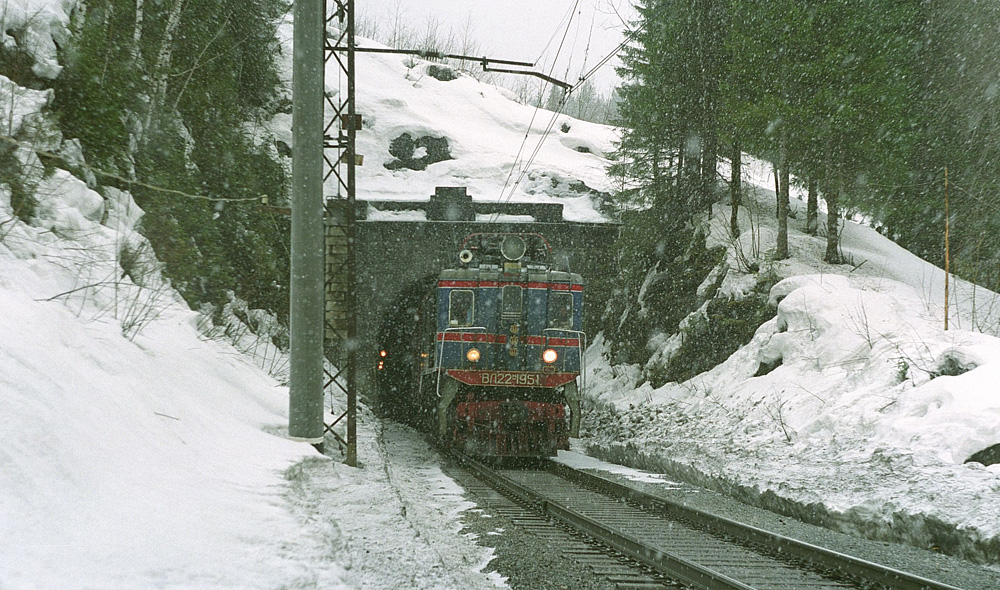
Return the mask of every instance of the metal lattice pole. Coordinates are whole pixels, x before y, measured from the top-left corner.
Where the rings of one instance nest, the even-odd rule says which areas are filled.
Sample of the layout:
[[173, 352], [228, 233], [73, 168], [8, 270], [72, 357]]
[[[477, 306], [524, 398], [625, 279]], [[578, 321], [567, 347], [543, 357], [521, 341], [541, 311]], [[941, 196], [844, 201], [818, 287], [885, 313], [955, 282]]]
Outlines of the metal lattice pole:
[[[357, 338], [356, 205], [356, 133], [360, 125], [355, 102], [355, 59], [354, 0], [335, 0], [336, 9], [326, 20], [328, 36], [336, 29], [336, 35], [324, 37], [325, 61], [335, 61], [339, 68], [339, 75], [346, 79], [346, 97], [341, 92], [334, 98], [327, 96], [326, 101], [333, 111], [323, 128], [324, 159], [326, 163], [324, 181], [332, 177], [336, 179], [336, 195], [327, 199], [326, 278], [326, 313], [325, 324], [329, 355], [338, 368], [338, 374], [328, 376], [327, 385], [333, 384], [346, 394], [347, 410], [327, 427], [345, 450], [347, 465], [357, 465], [356, 422], [357, 384]], [[342, 438], [334, 432], [333, 426], [346, 418], [346, 436]]]

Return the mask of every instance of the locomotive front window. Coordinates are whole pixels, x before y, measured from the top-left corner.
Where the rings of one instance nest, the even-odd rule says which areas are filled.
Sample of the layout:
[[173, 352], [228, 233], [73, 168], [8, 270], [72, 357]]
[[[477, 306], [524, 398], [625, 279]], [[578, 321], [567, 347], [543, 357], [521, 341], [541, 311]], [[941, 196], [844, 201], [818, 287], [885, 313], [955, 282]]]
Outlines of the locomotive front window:
[[472, 326], [474, 322], [474, 292], [470, 290], [452, 290], [449, 295], [449, 325], [452, 327], [459, 327]]
[[502, 287], [502, 316], [520, 316], [522, 309], [522, 287], [514, 285], [510, 285]]
[[568, 329], [572, 329], [573, 311], [573, 295], [570, 293], [552, 293], [549, 298], [548, 317], [549, 328]]

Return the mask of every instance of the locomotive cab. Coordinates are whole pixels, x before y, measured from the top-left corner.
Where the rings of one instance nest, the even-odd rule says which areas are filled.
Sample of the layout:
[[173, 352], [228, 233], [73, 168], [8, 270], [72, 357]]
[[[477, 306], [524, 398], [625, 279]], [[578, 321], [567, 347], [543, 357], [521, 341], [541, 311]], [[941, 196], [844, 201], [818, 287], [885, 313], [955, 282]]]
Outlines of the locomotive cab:
[[551, 248], [539, 234], [473, 234], [461, 244], [458, 266], [441, 271], [433, 293], [424, 302], [430, 308], [420, 315], [437, 320], [420, 356], [426, 360], [420, 382], [420, 396], [434, 405], [433, 432], [443, 441], [478, 455], [506, 457], [553, 456], [559, 448], [567, 449], [569, 436], [578, 436], [580, 414], [579, 385], [586, 339], [582, 331], [583, 281], [580, 275], [550, 266]]

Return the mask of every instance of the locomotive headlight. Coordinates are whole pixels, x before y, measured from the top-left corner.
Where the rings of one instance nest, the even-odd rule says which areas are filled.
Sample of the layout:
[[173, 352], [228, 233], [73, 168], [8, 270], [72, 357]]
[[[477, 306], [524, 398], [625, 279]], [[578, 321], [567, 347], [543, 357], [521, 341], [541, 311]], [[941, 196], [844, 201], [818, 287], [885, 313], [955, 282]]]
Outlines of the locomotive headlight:
[[556, 350], [550, 348], [545, 350], [542, 354], [542, 360], [546, 363], [550, 364], [555, 363], [558, 358], [558, 354]]
[[474, 363], [481, 359], [481, 355], [477, 348], [472, 348], [467, 351], [466, 356], [469, 361]]

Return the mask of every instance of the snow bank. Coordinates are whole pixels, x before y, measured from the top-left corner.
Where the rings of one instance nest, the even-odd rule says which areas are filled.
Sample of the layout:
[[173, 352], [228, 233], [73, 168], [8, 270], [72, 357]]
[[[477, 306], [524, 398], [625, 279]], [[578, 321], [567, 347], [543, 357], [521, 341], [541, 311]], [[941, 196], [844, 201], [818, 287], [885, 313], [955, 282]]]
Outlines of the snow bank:
[[[0, 432], [0, 531], [0, 576], [4, 588], [64, 588], [68, 582], [80, 587], [270, 588], [323, 578], [336, 588], [343, 572], [333, 560], [305, 564], [293, 549], [307, 537], [283, 498], [289, 493], [285, 472], [313, 450], [269, 433], [283, 430], [288, 393], [227, 345], [198, 337], [198, 318], [158, 275], [159, 266], [146, 240], [132, 229], [142, 213], [127, 192], [109, 189], [107, 200], [68, 172], [25, 166], [37, 203], [30, 226], [12, 215], [10, 187], [0, 189], [0, 309], [3, 313], [3, 339], [0, 348], [0, 399], [5, 409], [5, 426]], [[20, 100], [18, 119], [40, 118], [49, 96], [11, 86], [0, 89], [0, 103]], [[16, 153], [23, 163], [38, 162], [33, 147], [22, 144]], [[135, 253], [126, 269], [125, 248]]]
[[600, 454], [636, 461], [652, 459], [668, 470], [737, 495], [797, 513], [807, 505], [811, 516], [831, 526], [887, 539], [906, 540], [920, 546], [937, 545], [975, 560], [989, 561], [1000, 546], [1000, 507], [992, 500], [1000, 489], [1000, 467], [965, 462], [972, 454], [1000, 442], [1000, 401], [994, 386], [1000, 376], [1000, 338], [960, 327], [996, 328], [990, 314], [997, 295], [951, 278], [962, 295], [952, 298], [950, 331], [943, 330], [943, 273], [869, 229], [849, 222], [843, 232], [844, 250], [854, 264], [832, 266], [822, 261], [826, 240], [798, 232], [805, 220], [790, 220], [791, 261], [769, 261], [767, 249], [773, 248], [773, 192], [760, 190], [741, 213], [742, 234], [738, 240], [728, 238], [728, 210], [717, 206], [708, 241], [728, 248], [730, 270], [721, 289], [724, 296], [740, 296], [755, 286], [757, 278], [740, 262], [748, 259], [781, 280], [769, 292], [777, 316], [760, 327], [751, 341], [714, 369], [683, 383], [669, 383], [655, 390], [647, 383], [635, 388], [639, 367], [610, 367], [600, 351], [604, 341], [597, 341], [589, 354], [591, 397], [607, 406], [591, 419], [592, 443]]
[[[0, 178], [0, 311], [3, 317], [0, 345], [0, 401], [5, 409], [4, 428], [0, 431], [0, 587], [7, 590], [78, 587], [111, 589], [152, 588], [495, 588], [491, 576], [480, 573], [491, 554], [458, 534], [460, 514], [470, 506], [435, 465], [439, 458], [417, 436], [406, 441], [408, 461], [391, 467], [371, 416], [362, 410], [359, 430], [364, 467], [350, 468], [286, 438], [288, 390], [274, 378], [287, 382], [287, 356], [274, 343], [285, 336], [271, 316], [249, 309], [234, 297], [222, 312], [220, 327], [190, 310], [160, 274], [160, 266], [148, 242], [133, 229], [144, 213], [126, 191], [105, 187], [97, 192], [78, 141], [65, 140], [44, 112], [53, 93], [28, 90], [0, 77], [0, 107], [7, 113], [5, 134], [31, 138], [11, 152], [21, 168], [21, 178]], [[55, 75], [43, 32], [58, 33], [72, 2], [16, 2], [6, 8], [5, 30], [28, 27], [18, 38]], [[35, 149], [59, 151], [87, 174], [90, 185], [64, 170], [44, 168]], [[32, 217], [11, 207], [16, 190], [35, 198]]]
[[69, 16], [77, 4], [77, 0], [5, 0], [0, 16], [0, 43], [9, 48], [18, 47], [30, 53], [34, 58], [33, 73], [40, 78], [53, 79], [63, 70], [57, 59], [57, 43], [64, 44], [68, 37]]

